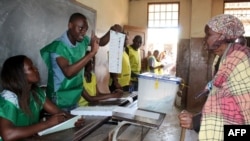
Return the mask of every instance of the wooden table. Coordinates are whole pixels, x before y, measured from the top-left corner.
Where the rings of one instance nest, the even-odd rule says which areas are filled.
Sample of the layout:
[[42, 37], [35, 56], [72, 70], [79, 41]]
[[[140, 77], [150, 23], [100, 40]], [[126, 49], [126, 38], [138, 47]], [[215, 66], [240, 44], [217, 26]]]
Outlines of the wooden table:
[[[100, 132], [101, 134], [103, 139], [106, 140], [108, 139], [108, 135], [111, 130], [115, 127], [116, 127], [115, 122], [109, 122], [111, 118], [112, 117], [104, 116], [85, 116], [85, 122], [83, 126], [84, 127], [78, 128], [76, 127], [65, 130], [58, 132], [41, 136], [33, 136], [25, 139], [22, 141], [70, 141], [89, 140], [89, 137], [91, 141], [93, 138], [97, 139], [97, 135], [96, 134], [100, 135]], [[131, 103], [127, 100], [122, 99], [124, 100], [109, 101], [108, 102], [102, 101], [97, 103], [93, 103], [90, 105], [114, 105], [125, 106]], [[123, 97], [130, 97], [134, 100], [138, 99], [137, 98], [137, 94], [133, 94], [125, 93]], [[103, 130], [103, 133], [101, 132], [99, 130]], [[89, 134], [93, 134], [90, 137]]]
[[78, 141], [85, 137], [93, 131], [100, 127], [100, 126], [106, 122], [110, 119], [110, 117], [98, 116], [85, 116], [85, 122], [83, 126], [78, 128], [76, 127], [61, 131], [55, 133], [49, 134], [42, 136], [33, 136], [29, 138], [22, 140], [25, 141]]

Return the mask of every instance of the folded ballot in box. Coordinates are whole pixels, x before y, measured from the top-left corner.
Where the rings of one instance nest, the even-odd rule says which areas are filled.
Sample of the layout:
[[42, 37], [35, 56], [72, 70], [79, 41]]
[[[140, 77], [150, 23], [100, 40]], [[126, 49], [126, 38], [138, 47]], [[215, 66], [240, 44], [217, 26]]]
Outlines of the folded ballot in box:
[[178, 89], [179, 89], [179, 85], [181, 81], [181, 78], [177, 77], [162, 75], [157, 75], [153, 73], [150, 73], [146, 72], [148, 73], [143, 73], [139, 75], [138, 99], [138, 108], [141, 109], [157, 112], [162, 113], [166, 113], [171, 112], [172, 108], [173, 110], [174, 103]]

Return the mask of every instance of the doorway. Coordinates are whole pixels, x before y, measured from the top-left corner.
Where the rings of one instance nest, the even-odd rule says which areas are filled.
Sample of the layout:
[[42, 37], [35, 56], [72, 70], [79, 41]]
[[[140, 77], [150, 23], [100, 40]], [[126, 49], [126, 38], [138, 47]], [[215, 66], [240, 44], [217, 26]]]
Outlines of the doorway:
[[164, 66], [164, 74], [176, 75], [176, 65], [177, 51], [178, 37], [179, 33], [178, 28], [149, 28], [148, 30], [147, 51], [153, 53], [154, 50], [158, 50], [160, 53], [158, 59]]

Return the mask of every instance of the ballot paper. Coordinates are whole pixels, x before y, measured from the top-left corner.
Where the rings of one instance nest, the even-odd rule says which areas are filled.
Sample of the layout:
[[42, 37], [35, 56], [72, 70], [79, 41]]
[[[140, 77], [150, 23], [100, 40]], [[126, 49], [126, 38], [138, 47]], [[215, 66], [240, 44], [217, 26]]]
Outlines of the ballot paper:
[[79, 115], [77, 116], [76, 116], [61, 123], [49, 128], [39, 132], [38, 133], [39, 136], [45, 135], [60, 131], [71, 128], [73, 128], [76, 121], [80, 118], [82, 117]]
[[113, 105], [111, 106], [88, 106], [78, 107], [72, 110], [71, 109], [71, 114], [74, 115], [83, 115], [98, 116], [112, 116], [112, 111], [118, 106]]
[[127, 35], [111, 30], [110, 33], [109, 51], [109, 55], [108, 53], [109, 59], [109, 72], [116, 73], [121, 73], [122, 65], [122, 59], [124, 47], [125, 37]]

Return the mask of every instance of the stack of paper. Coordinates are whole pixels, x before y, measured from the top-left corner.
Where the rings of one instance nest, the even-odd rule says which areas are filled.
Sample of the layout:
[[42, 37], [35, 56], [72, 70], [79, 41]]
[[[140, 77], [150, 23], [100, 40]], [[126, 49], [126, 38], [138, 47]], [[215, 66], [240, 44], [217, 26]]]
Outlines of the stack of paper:
[[112, 111], [118, 106], [111, 105], [113, 106], [91, 106], [83, 107], [79, 107], [75, 109], [71, 110], [71, 114], [74, 115], [90, 115], [94, 116], [92, 115], [97, 116], [112, 116]]

